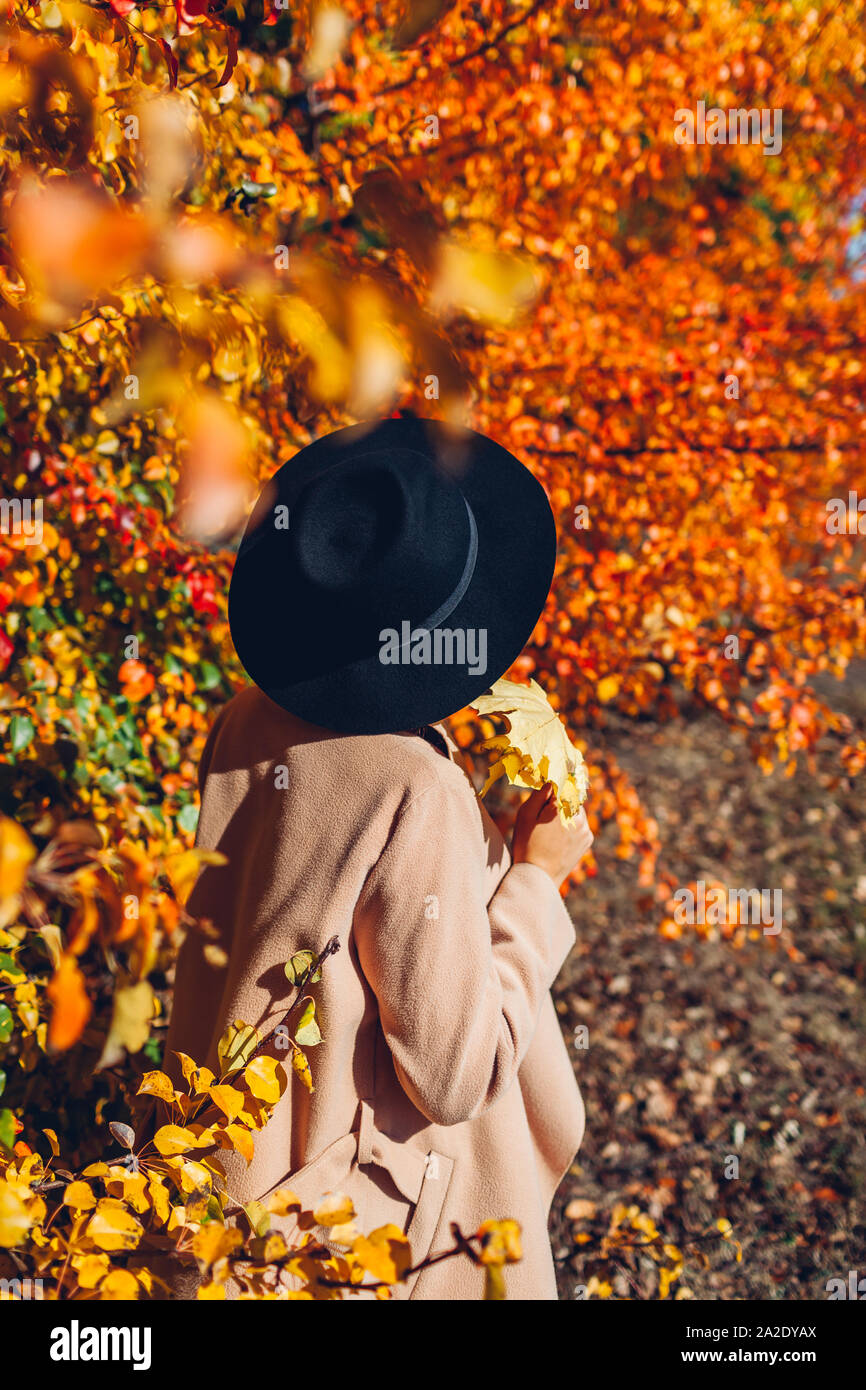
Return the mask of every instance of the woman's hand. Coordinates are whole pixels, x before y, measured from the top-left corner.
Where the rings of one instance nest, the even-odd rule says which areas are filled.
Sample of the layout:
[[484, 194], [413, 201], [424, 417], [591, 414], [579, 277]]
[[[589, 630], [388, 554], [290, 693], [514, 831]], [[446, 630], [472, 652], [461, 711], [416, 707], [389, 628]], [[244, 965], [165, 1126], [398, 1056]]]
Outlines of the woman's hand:
[[543, 869], [558, 887], [565, 877], [574, 869], [590, 848], [594, 839], [583, 809], [566, 824], [559, 818], [553, 786], [549, 783], [532, 793], [522, 804], [517, 814], [512, 840], [512, 858], [514, 863], [526, 862], [534, 864]]

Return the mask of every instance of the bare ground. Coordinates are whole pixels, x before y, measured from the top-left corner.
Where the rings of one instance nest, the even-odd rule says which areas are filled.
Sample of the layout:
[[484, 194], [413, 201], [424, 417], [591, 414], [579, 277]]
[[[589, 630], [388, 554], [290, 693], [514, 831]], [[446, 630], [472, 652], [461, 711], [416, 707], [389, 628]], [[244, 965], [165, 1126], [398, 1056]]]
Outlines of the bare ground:
[[[779, 936], [742, 941], [702, 940], [687, 926], [680, 940], [666, 940], [657, 932], [662, 913], [637, 886], [635, 868], [617, 858], [605, 832], [596, 843], [599, 872], [570, 898], [579, 940], [554, 990], [565, 1034], [571, 1042], [576, 1024], [588, 1027], [589, 1047], [572, 1051], [587, 1110], [587, 1133], [580, 1154], [556, 1197], [551, 1226], [562, 1298], [572, 1298], [595, 1277], [614, 1298], [659, 1298], [659, 1264], [640, 1248], [612, 1251], [603, 1244], [615, 1208], [622, 1203], [649, 1215], [663, 1239], [682, 1250], [685, 1265], [669, 1296], [733, 1300], [826, 1298], [827, 1278], [866, 1272], [866, 1044], [866, 856], [863, 783], [845, 781], [833, 756], [821, 754], [817, 775], [765, 776], [752, 762], [742, 741], [710, 717], [683, 724], [633, 727], [605, 738], [661, 827], [665, 865], [682, 885], [703, 877], [734, 887], [782, 888], [786, 922]], [[853, 680], [833, 698], [861, 724], [866, 708], [863, 682]], [[727, 1218], [743, 1254], [720, 1236], [715, 1223]]]

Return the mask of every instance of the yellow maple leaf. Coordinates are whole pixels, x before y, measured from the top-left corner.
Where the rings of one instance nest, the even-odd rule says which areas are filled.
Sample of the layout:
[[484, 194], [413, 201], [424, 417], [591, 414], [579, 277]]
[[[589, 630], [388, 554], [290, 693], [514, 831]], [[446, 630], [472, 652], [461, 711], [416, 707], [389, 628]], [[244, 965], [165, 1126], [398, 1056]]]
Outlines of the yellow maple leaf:
[[508, 724], [508, 732], [486, 741], [481, 747], [497, 753], [481, 795], [485, 795], [491, 784], [504, 774], [513, 785], [536, 790], [549, 782], [553, 784], [560, 817], [566, 822], [578, 812], [588, 793], [588, 775], [581, 753], [571, 742], [563, 725], [539, 684], [532, 679], [528, 686], [501, 679], [493, 684], [490, 693], [477, 698], [473, 706], [482, 716], [503, 718]]

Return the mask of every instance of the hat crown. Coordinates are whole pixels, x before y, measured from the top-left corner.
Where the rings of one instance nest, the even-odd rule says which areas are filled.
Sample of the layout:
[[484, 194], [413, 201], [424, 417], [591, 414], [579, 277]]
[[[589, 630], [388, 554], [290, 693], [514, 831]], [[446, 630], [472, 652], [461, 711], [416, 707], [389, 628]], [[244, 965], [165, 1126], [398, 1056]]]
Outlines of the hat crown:
[[373, 451], [340, 461], [306, 484], [291, 511], [288, 538], [296, 570], [320, 609], [330, 610], [335, 622], [353, 621], [369, 641], [377, 641], [380, 630], [403, 622], [420, 623], [445, 604], [458, 587], [466, 566], [471, 530], [468, 506], [457, 484], [429, 458], [408, 448]]

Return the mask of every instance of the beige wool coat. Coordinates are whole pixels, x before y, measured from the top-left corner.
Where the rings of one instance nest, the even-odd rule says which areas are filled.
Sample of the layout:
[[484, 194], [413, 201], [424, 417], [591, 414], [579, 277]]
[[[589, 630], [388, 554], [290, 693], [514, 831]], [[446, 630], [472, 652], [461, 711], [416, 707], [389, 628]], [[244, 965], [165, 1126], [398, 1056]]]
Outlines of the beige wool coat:
[[[452, 1246], [451, 1221], [469, 1235], [487, 1218], [514, 1218], [522, 1225], [523, 1260], [506, 1270], [507, 1297], [531, 1301], [557, 1298], [547, 1222], [552, 1199], [582, 1140], [585, 1111], [549, 990], [574, 942], [573, 925], [555, 886], [541, 868], [512, 863], [503, 839], [478, 799], [451, 738], [448, 758], [416, 733], [345, 737], [302, 723], [251, 686], [223, 707], [209, 735], [200, 770], [202, 801], [197, 843], [226, 854], [228, 864], [203, 869], [188, 909], [215, 922], [229, 963], [219, 968], [206, 961], [198, 935], [188, 935], [180, 954], [164, 1065], [177, 1076], [171, 1053], [176, 1048], [217, 1070], [216, 1044], [226, 1026], [237, 1018], [273, 1034], [294, 993], [283, 972], [286, 959], [303, 947], [318, 951], [336, 934], [342, 949], [324, 962], [322, 980], [312, 988], [324, 1041], [308, 1050], [315, 1090], [311, 1096], [294, 1074], [265, 1129], [256, 1134], [253, 1161], [223, 1153], [232, 1194], [244, 1203], [285, 1185], [313, 1203], [329, 1190], [349, 1192], [363, 1232], [392, 1220], [409, 1233], [414, 1261]], [[483, 1295], [483, 1272], [462, 1255], [422, 1271], [399, 1296], [419, 1299], [476, 1299]]]

